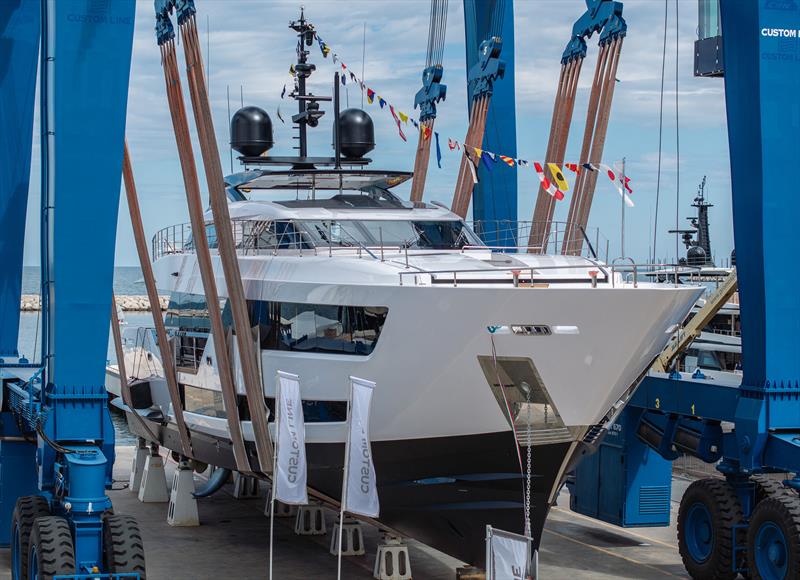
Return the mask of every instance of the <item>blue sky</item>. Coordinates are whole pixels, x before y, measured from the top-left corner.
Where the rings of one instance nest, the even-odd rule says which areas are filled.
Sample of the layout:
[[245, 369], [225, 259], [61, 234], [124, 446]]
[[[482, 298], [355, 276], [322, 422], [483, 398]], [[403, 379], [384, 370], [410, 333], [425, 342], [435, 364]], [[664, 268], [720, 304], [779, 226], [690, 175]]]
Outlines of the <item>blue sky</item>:
[[[294, 60], [295, 38], [287, 23], [298, 16], [299, 2], [273, 1], [196, 0], [202, 42], [210, 48], [209, 82], [215, 126], [225, 172], [230, 172], [226, 88], [230, 86], [232, 111], [238, 108], [241, 86], [245, 103], [264, 107], [274, 119], [276, 143], [273, 154], [288, 154], [293, 132], [276, 118], [282, 86], [289, 80], [287, 69]], [[663, 0], [627, 0], [624, 9], [629, 31], [623, 49], [605, 153], [606, 163], [627, 157], [627, 171], [634, 183], [636, 207], [626, 213], [626, 251], [636, 259], [645, 259], [650, 252], [656, 188], [664, 5]], [[410, 115], [426, 57], [429, 1], [352, 0], [346, 3], [324, 0], [305, 1], [306, 14], [333, 49], [360, 75], [363, 27], [366, 21], [365, 83]], [[188, 221], [179, 163], [168, 113], [159, 53], [154, 37], [152, 1], [138, 2], [127, 126], [127, 133], [148, 237], [167, 225]], [[693, 47], [697, 26], [697, 0], [679, 0], [679, 64], [681, 228], [692, 211], [689, 204], [703, 175], [708, 175], [708, 191], [712, 204], [712, 248], [718, 260], [728, 256], [732, 247], [729, 162], [722, 80], [693, 78]], [[584, 0], [515, 0], [515, 14], [518, 157], [543, 160], [562, 53], [574, 20], [586, 10]], [[430, 167], [425, 197], [450, 203], [459, 160], [446, 149], [446, 137], [463, 138], [467, 127], [463, 3], [450, 0], [444, 66], [448, 100], [440, 105], [436, 127], [443, 139], [443, 168]], [[664, 136], [658, 243], [660, 257], [675, 256], [674, 236], [666, 232], [675, 225], [677, 172], [675, 102], [675, 1], [670, 0], [667, 50]], [[375, 120], [378, 145], [372, 155], [375, 166], [406, 170], [413, 168], [416, 138], [402, 142], [388, 113], [366, 105]], [[620, 230], [619, 197], [609, 182], [600, 179], [590, 219], [611, 242], [611, 256], [619, 255]], [[566, 157], [577, 161], [597, 51], [595, 36], [584, 65]], [[26, 264], [38, 263], [38, 147], [34, 147]], [[530, 220], [538, 183], [533, 169], [519, 171], [519, 219]], [[124, 198], [120, 210], [117, 265], [137, 264]], [[311, 91], [328, 95], [333, 68], [330, 58], [324, 61], [315, 46], [312, 57], [319, 70], [311, 79]], [[329, 114], [311, 134], [311, 150], [324, 155], [329, 151], [331, 130]], [[349, 105], [360, 106], [361, 92], [348, 84]], [[566, 219], [569, 198], [557, 208], [556, 219]], [[284, 100], [281, 109], [286, 118], [294, 108], [294, 102]]]

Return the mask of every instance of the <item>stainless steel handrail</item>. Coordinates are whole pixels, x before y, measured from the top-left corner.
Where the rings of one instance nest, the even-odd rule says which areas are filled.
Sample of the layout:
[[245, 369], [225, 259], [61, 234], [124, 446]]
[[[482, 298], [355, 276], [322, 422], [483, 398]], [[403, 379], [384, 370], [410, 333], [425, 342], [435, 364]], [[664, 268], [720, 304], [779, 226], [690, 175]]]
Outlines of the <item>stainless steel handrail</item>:
[[[598, 280], [602, 283], [611, 281], [612, 287], [616, 287], [613, 279], [614, 267], [611, 268], [611, 277], [607, 265], [595, 260], [584, 258], [589, 264], [572, 264], [525, 267], [512, 266], [499, 268], [459, 269], [428, 270], [412, 266], [412, 271], [399, 271], [400, 286], [404, 285], [403, 280], [405, 276], [436, 275], [442, 275], [442, 280], [446, 280], [445, 275], [452, 276], [454, 285], [457, 285], [458, 275], [479, 273], [488, 274], [511, 274], [512, 280], [516, 273], [517, 279], [520, 274], [531, 272], [531, 282], [543, 271], [552, 270], [591, 270], [595, 268], [604, 275]], [[628, 266], [637, 269], [654, 265], [652, 264], [637, 263], [632, 260]], [[665, 264], [656, 264], [657, 267], [672, 266]], [[638, 288], [638, 283], [633, 286]], [[462, 282], [466, 280], [462, 277]]]

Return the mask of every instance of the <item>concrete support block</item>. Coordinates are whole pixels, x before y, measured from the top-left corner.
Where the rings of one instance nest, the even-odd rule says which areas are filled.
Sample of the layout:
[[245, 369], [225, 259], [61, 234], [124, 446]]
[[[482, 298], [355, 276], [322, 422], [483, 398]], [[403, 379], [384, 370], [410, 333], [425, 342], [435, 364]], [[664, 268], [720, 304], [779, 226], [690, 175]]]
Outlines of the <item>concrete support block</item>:
[[169, 501], [164, 465], [162, 457], [158, 454], [157, 449], [154, 449], [147, 455], [145, 463], [140, 486], [138, 493], [138, 500], [144, 503], [161, 503]]
[[[295, 517], [297, 510], [297, 506], [284, 504], [279, 501], [275, 501], [274, 512], [276, 518], [286, 518]], [[270, 511], [271, 489], [269, 489], [266, 494], [266, 500], [264, 512], [264, 515], [269, 518], [270, 516]]]
[[170, 526], [183, 527], [200, 526], [197, 502], [193, 495], [195, 490], [193, 475], [193, 470], [187, 461], [181, 460], [174, 473], [173, 483], [170, 495], [167, 522]]
[[[349, 518], [345, 518], [342, 528], [342, 556], [359, 556], [365, 554], [363, 534], [361, 523], [356, 520]], [[329, 552], [333, 555], [338, 555], [340, 523], [338, 517], [331, 536]]]
[[324, 510], [320, 505], [305, 505], [299, 507], [296, 517], [294, 531], [298, 535], [323, 535], [327, 534]]
[[133, 456], [129, 482], [129, 491], [138, 494], [140, 487], [145, 465], [150, 452], [144, 439], [140, 438], [136, 449]]
[[412, 577], [408, 547], [403, 543], [402, 539], [385, 533], [378, 547], [373, 573], [373, 577], [378, 580], [410, 580]]
[[234, 481], [233, 497], [237, 499], [252, 499], [260, 497], [260, 484], [257, 478], [243, 475], [235, 471], [233, 475]]

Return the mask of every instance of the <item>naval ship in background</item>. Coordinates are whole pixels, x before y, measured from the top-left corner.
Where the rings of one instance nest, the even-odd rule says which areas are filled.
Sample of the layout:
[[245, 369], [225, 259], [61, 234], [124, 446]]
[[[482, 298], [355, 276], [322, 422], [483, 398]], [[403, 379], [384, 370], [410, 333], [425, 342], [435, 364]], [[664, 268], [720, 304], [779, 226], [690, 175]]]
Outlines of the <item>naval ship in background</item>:
[[[682, 372], [742, 373], [740, 312], [738, 292], [733, 292], [731, 296], [721, 304], [700, 333], [676, 360], [675, 370]], [[704, 175], [692, 204], [696, 211], [695, 215], [686, 218], [689, 222], [689, 228], [669, 230], [673, 234], [681, 236], [687, 254], [678, 260], [678, 280], [699, 282], [705, 285], [708, 291], [706, 295], [700, 298], [687, 319], [687, 324], [706, 304], [712, 292], [725, 283], [726, 279], [734, 270], [736, 263], [735, 249], [731, 252], [730, 259], [721, 259], [722, 265], [716, 265], [711, 245], [709, 210], [714, 206], [708, 200], [706, 193], [707, 180]], [[675, 280], [675, 270], [662, 270], [646, 274], [660, 281]]]
[[[496, 239], [488, 224], [469, 224], [440, 204], [408, 201], [394, 191], [413, 176], [407, 172], [373, 168], [365, 156], [375, 147], [373, 121], [362, 109], [335, 110], [334, 156], [313, 158], [306, 154], [306, 128], [318, 125], [321, 98], [305, 94], [305, 81], [313, 71], [301, 32], [295, 69], [303, 81], [291, 96], [298, 100], [299, 157], [271, 156], [272, 124], [265, 110], [245, 106], [231, 118], [231, 138], [244, 170], [226, 178], [230, 211], [253, 334], [259, 346], [263, 392], [267, 406], [273, 410], [277, 370], [300, 375], [306, 430], [309, 488], [335, 501], [340, 497], [346, 426], [349, 375], [376, 381], [370, 428], [381, 508], [376, 524], [398, 534], [412, 537], [468, 563], [484, 564], [486, 524], [521, 534], [524, 530], [525, 450], [531, 445], [531, 532], [537, 547], [546, 516], [567, 473], [582, 455], [591, 452], [674, 331], [698, 299], [703, 289], [684, 284], [634, 282], [593, 255], [571, 256], [529, 253], [527, 247], [504, 251], [489, 247], [475, 231]], [[235, 352], [225, 287], [219, 288], [228, 336], [213, 336], [189, 225], [181, 224], [158, 231], [153, 240], [154, 268], [160, 291], [171, 295], [166, 319], [195, 461], [235, 470], [213, 341], [224, 339]], [[124, 407], [133, 434], [179, 452], [180, 443], [153, 329], [129, 329], [125, 332], [125, 365], [136, 385], [135, 408]], [[256, 454], [244, 388], [237, 379], [239, 410], [249, 454]], [[224, 279], [215, 247], [216, 235], [209, 211], [207, 229], [217, 279]], [[242, 373], [234, 355], [234, 378]]]

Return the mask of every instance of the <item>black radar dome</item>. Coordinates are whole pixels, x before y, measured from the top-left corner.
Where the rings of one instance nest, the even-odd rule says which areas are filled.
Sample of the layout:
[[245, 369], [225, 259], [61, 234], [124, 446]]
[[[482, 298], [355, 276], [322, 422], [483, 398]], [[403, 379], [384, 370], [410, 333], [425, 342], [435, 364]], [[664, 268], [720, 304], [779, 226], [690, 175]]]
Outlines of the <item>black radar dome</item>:
[[707, 257], [705, 251], [702, 247], [698, 246], [693, 246], [688, 249], [687, 254], [687, 262], [689, 266], [695, 266], [697, 267], [705, 265]]
[[374, 125], [370, 116], [363, 110], [356, 108], [350, 108], [340, 113], [339, 118], [341, 153], [345, 158], [361, 158], [375, 148]]
[[266, 111], [256, 106], [247, 106], [238, 110], [231, 119], [231, 147], [244, 157], [258, 157], [274, 146], [272, 121]]

